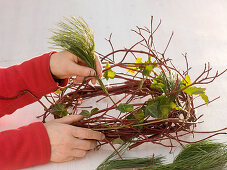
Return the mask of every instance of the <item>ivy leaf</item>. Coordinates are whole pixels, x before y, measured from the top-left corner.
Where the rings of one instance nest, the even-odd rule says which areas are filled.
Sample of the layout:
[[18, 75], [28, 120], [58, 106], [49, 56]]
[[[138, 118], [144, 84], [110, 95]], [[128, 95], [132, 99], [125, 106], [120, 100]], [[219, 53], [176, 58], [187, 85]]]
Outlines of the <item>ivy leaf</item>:
[[135, 119], [137, 118], [133, 115], [135, 114], [130, 114], [125, 118], [128, 119]]
[[69, 115], [70, 114], [67, 110], [66, 105], [62, 103], [56, 103], [52, 109], [49, 111], [53, 114], [55, 114], [59, 116], [59, 117], [63, 117]]
[[[205, 93], [206, 88], [197, 87], [193, 86], [189, 86], [191, 87], [187, 87], [186, 89], [182, 90], [189, 95], [199, 95], [204, 101], [208, 106], [209, 101], [210, 102], [207, 95]], [[181, 81], [186, 85], [184, 86], [183, 84], [181, 88], [185, 88], [183, 87], [187, 86], [191, 84], [191, 81], [189, 75], [186, 75], [185, 78], [186, 79]]]
[[56, 94], [61, 94], [63, 92], [59, 89], [54, 92]]
[[155, 100], [151, 102], [149, 102], [145, 109], [145, 116], [150, 115], [154, 118], [168, 118], [168, 116], [169, 112], [173, 109], [176, 109], [177, 107], [177, 105], [167, 97], [165, 96], [160, 96], [156, 98], [155, 99]]
[[191, 86], [183, 90], [184, 92], [190, 95], [194, 95], [204, 93], [206, 89], [206, 88], [197, 87], [193, 86]]
[[134, 117], [140, 120], [143, 120], [145, 118], [145, 114], [141, 108], [139, 111], [134, 114], [136, 116]]
[[190, 75], [186, 75], [182, 81], [186, 86], [187, 86], [191, 84], [191, 80], [189, 76]]
[[206, 92], [198, 94], [200, 95], [200, 96], [204, 101], [208, 106], [209, 101], [210, 102], [207, 95], [204, 93]]
[[155, 67], [155, 65], [149, 64], [148, 66], [147, 64], [143, 70], [142, 75], [147, 76], [149, 76], [151, 72]]
[[111, 141], [113, 142], [110, 142], [114, 145], [115, 144], [123, 144], [124, 142], [121, 138], [117, 138]]
[[[116, 73], [117, 72], [112, 71], [112, 69], [109, 69], [105, 71], [103, 75], [106, 79], [107, 81], [109, 78], [113, 79], [115, 77]], [[109, 61], [108, 63], [107, 61], [105, 68], [106, 69], [110, 67]]]
[[[134, 71], [138, 68], [136, 67], [127, 67], [127, 69], [126, 70], [130, 72], [132, 75], [137, 73], [137, 71]], [[132, 71], [132, 69], [133, 69], [133, 70]]]
[[96, 108], [93, 108], [91, 111], [91, 113], [92, 115], [100, 109]]
[[137, 58], [136, 61], [136, 63], [142, 63], [142, 58]]
[[130, 112], [134, 110], [133, 105], [131, 104], [122, 103], [120, 104], [119, 105], [116, 109], [123, 113]]
[[154, 118], [158, 118], [159, 116], [158, 106], [158, 102], [152, 102], [152, 103], [146, 106], [145, 109], [145, 113], [144, 111], [145, 115], [146, 116], [150, 115]]
[[[130, 66], [132, 67], [127, 67], [127, 69], [126, 70], [130, 72], [132, 75], [137, 73], [137, 71], [136, 70], [140, 67], [136, 67]], [[142, 63], [142, 58], [137, 58], [136, 61], [136, 63]]]
[[80, 114], [81, 115], [85, 118], [89, 118], [91, 115], [91, 113], [90, 112], [86, 110], [82, 110]]

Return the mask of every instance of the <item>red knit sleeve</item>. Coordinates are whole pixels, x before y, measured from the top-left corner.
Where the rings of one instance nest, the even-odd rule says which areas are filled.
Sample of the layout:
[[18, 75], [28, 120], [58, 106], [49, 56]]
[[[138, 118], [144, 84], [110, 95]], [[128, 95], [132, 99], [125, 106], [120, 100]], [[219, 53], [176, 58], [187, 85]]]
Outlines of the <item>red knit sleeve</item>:
[[[49, 66], [49, 61], [51, 53], [47, 53], [43, 55], [24, 62], [22, 64], [13, 66], [8, 68], [0, 68], [0, 118], [6, 114], [11, 114], [17, 109], [34, 102], [41, 98], [42, 96], [54, 91], [60, 87], [58, 86], [65, 86], [69, 80], [66, 79], [62, 81], [61, 80], [61, 84], [56, 83], [52, 77]], [[51, 149], [47, 132], [43, 124], [39, 122], [36, 122], [18, 129], [5, 131], [0, 133], [0, 170], [8, 169], [18, 169], [49, 162]], [[32, 94], [22, 92], [28, 91]], [[36, 95], [36, 98], [32, 97]]]
[[24, 126], [20, 128], [12, 130], [8, 130], [0, 133], [0, 141], [1, 145], [0, 150], [0, 169], [3, 170], [19, 169], [29, 167], [34, 165], [43, 164], [49, 162], [51, 150], [49, 142], [49, 138], [45, 128], [42, 123], [38, 122], [31, 124], [27, 126]]
[[24, 62], [21, 64], [6, 68], [0, 68], [0, 117], [6, 114], [12, 114], [15, 110], [24, 106], [32, 103], [36, 101], [45, 95], [56, 90], [60, 86], [66, 86], [68, 79], [61, 81], [61, 85], [54, 81], [51, 74], [49, 66], [49, 62], [50, 56], [53, 52], [51, 52]]

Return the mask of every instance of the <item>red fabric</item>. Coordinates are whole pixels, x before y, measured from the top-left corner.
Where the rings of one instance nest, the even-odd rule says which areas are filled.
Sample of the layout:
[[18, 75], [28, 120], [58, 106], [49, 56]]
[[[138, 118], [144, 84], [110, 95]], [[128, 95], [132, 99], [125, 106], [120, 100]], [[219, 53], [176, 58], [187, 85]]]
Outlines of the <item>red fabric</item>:
[[[50, 56], [53, 52], [51, 52], [24, 62], [24, 63], [7, 68], [0, 68], [0, 117], [12, 113], [19, 108], [32, 103], [36, 101], [45, 95], [56, 90], [61, 86], [65, 86], [67, 83], [67, 79], [63, 80], [60, 85], [54, 81], [50, 72], [49, 64], [49, 60]], [[44, 126], [41, 122], [36, 122], [26, 126], [13, 130], [9, 130], [0, 133], [0, 170], [8, 169], [18, 169], [49, 162], [50, 158], [50, 154], [51, 150], [48, 135]], [[22, 94], [24, 90], [28, 91], [34, 95], [34, 96], [28, 93]], [[7, 98], [10, 100], [3, 100]]]

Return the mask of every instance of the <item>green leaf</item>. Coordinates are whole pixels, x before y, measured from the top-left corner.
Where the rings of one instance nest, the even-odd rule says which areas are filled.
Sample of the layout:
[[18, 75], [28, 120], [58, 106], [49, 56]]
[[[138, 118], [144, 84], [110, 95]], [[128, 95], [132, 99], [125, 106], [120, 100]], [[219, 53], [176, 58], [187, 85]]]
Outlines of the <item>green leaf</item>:
[[[106, 79], [107, 81], [109, 78], [113, 79], [115, 77], [116, 73], [117, 72], [112, 71], [112, 69], [109, 69], [105, 71], [103, 75]], [[107, 61], [105, 68], [106, 69], [110, 67], [109, 61], [108, 63]]]
[[130, 114], [125, 118], [128, 119], [135, 119], [137, 118], [133, 115], [135, 114]]
[[190, 95], [194, 95], [204, 93], [206, 89], [206, 88], [197, 87], [193, 86], [191, 86], [183, 90], [184, 92]]
[[121, 138], [117, 138], [111, 141], [113, 142], [110, 142], [114, 145], [115, 144], [123, 144], [124, 142]]
[[204, 101], [208, 106], [209, 101], [210, 102], [207, 95], [204, 93], [206, 92], [199, 94], [200, 96]]
[[142, 63], [142, 58], [137, 58], [136, 61], [136, 63]]
[[54, 92], [56, 94], [61, 94], [63, 92], [59, 89]]
[[145, 118], [145, 115], [142, 109], [141, 109], [133, 115], [135, 115], [135, 118], [142, 120]]
[[[127, 69], [126, 70], [130, 72], [132, 75], [137, 73], [136, 69], [138, 68], [136, 67], [127, 67]], [[132, 69], [133, 69], [133, 70], [132, 71]]]
[[93, 108], [91, 111], [91, 113], [92, 115], [100, 109], [96, 108]]
[[151, 104], [147, 105], [145, 108], [145, 116], [151, 115], [153, 118], [158, 118], [159, 116], [158, 106], [158, 102], [151, 102]]
[[123, 113], [128, 112], [130, 112], [134, 110], [133, 105], [131, 104], [122, 103], [120, 104], [119, 105], [116, 109]]
[[165, 96], [160, 96], [156, 98], [155, 99], [155, 100], [151, 102], [149, 102], [145, 109], [145, 116], [150, 115], [154, 118], [168, 118], [168, 116], [169, 112], [173, 109], [176, 109], [177, 107], [177, 105], [167, 97]]
[[89, 118], [91, 115], [91, 113], [90, 112], [86, 110], [82, 110], [80, 114], [81, 115], [85, 118]]
[[144, 69], [143, 70], [142, 75], [147, 76], [149, 76], [151, 72], [155, 67], [155, 65], [149, 64], [151, 65], [146, 65]]
[[[182, 81], [186, 86], [187, 86], [191, 84], [191, 80], [189, 76], [190, 75], [186, 75]], [[185, 79], [185, 80], [184, 81], [184, 79]]]
[[49, 111], [53, 114], [55, 114], [59, 116], [59, 117], [63, 117], [69, 115], [70, 114], [67, 110], [66, 105], [62, 103], [56, 103], [52, 109]]

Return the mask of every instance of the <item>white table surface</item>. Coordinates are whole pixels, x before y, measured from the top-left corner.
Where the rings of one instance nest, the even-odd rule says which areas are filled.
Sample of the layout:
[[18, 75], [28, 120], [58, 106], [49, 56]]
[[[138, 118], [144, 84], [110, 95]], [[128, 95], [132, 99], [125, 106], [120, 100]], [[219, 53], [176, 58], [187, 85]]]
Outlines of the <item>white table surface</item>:
[[[108, 37], [110, 33], [114, 33], [112, 39], [117, 49], [127, 47], [136, 40], [135, 35], [129, 30], [137, 26], [149, 26], [150, 17], [154, 15], [154, 24], [158, 24], [159, 19], [163, 20], [159, 33], [159, 37], [156, 41], [156, 45], [158, 49], [163, 50], [172, 31], [174, 31], [174, 36], [168, 50], [167, 55], [171, 57], [179, 68], [181, 68], [184, 60], [181, 54], [187, 52], [192, 68], [193, 66], [192, 75], [198, 75], [202, 68], [204, 63], [209, 61], [215, 70], [222, 70], [227, 67], [227, 1], [223, 0], [193, 0], [189, 1], [185, 0], [102, 0], [91, 1], [87, 0], [32, 0], [0, 0], [0, 65], [6, 67], [23, 61], [44, 53], [50, 51], [48, 41], [51, 34], [49, 29], [64, 16], [83, 16], [95, 32], [96, 50], [104, 54], [110, 52], [110, 48], [104, 38]], [[227, 127], [226, 119], [227, 117], [227, 90], [226, 86], [227, 82], [227, 73], [211, 84], [207, 86], [207, 94], [211, 99], [221, 95], [221, 98], [208, 106], [205, 106], [197, 110], [198, 115], [204, 114], [203, 118], [204, 122], [197, 127], [197, 130], [215, 130]], [[80, 170], [94, 170], [112, 151], [111, 146], [105, 146], [98, 151], [89, 153], [85, 158], [65, 163], [51, 163], [44, 165], [32, 167], [27, 169], [34, 170], [51, 170], [55, 169], [66, 170], [76, 169]], [[38, 102], [18, 110], [13, 114], [9, 116], [5, 116], [0, 119], [0, 131], [16, 128], [28, 124], [35, 121], [41, 121], [35, 117], [44, 111]], [[168, 153], [170, 149], [151, 144], [145, 144], [127, 153], [127, 156], [145, 156], [154, 154], [162, 154], [167, 156], [167, 161], [171, 161], [178, 152], [179, 148], [174, 149], [173, 155]], [[227, 142], [226, 135], [216, 136], [213, 138], [223, 142]], [[205, 136], [197, 135], [194, 139], [199, 139]]]

